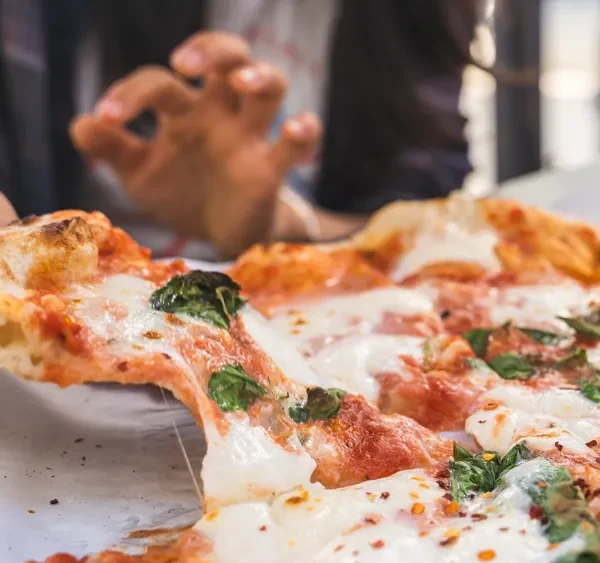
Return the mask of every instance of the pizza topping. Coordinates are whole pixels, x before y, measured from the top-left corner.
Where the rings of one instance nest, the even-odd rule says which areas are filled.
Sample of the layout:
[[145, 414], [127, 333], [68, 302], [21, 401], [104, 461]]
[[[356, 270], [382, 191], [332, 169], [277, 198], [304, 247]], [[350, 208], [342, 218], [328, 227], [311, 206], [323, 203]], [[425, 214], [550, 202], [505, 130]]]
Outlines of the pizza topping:
[[239, 411], [237, 410], [246, 411], [252, 402], [258, 398], [267, 394], [267, 390], [260, 384], [246, 373], [242, 366], [238, 364], [236, 365], [227, 365], [212, 374], [208, 384], [208, 395], [224, 412]]
[[307, 390], [307, 399], [302, 403], [295, 403], [289, 407], [289, 415], [296, 423], [305, 423], [318, 420], [326, 420], [334, 417], [338, 414], [341, 404], [341, 399], [346, 393], [342, 390], [334, 388], [326, 389], [318, 388], [312, 388]]
[[600, 340], [600, 307], [586, 315], [573, 317], [558, 317], [563, 321], [569, 325], [577, 334], [579, 336], [586, 339], [595, 340]]
[[488, 362], [489, 367], [497, 373], [501, 378], [511, 380], [516, 379], [520, 379], [524, 380], [529, 378], [535, 374], [535, 368], [531, 363], [521, 355], [513, 353], [505, 353], [497, 356]]
[[542, 330], [538, 329], [533, 329], [521, 327], [517, 327], [517, 329], [525, 334], [530, 338], [536, 342], [541, 344], [553, 346], [557, 346], [566, 341], [567, 337], [560, 335], [556, 333]]
[[469, 343], [473, 351], [478, 358], [483, 358], [486, 354], [490, 336], [494, 329], [474, 329], [462, 335]]
[[244, 306], [245, 300], [240, 297], [240, 286], [224, 274], [216, 272], [205, 272], [197, 270], [183, 275], [178, 275], [174, 277], [164, 286], [153, 293], [150, 299], [150, 304], [153, 309], [168, 313], [185, 314], [195, 318], [201, 319], [220, 328], [230, 328], [230, 317], [235, 317], [240, 309]]
[[495, 452], [485, 452], [476, 456], [455, 442], [453, 452], [453, 460], [449, 462], [452, 496], [457, 502], [462, 503], [470, 492], [476, 491], [485, 493], [493, 491], [504, 474], [532, 455], [523, 443], [518, 444], [501, 459]]

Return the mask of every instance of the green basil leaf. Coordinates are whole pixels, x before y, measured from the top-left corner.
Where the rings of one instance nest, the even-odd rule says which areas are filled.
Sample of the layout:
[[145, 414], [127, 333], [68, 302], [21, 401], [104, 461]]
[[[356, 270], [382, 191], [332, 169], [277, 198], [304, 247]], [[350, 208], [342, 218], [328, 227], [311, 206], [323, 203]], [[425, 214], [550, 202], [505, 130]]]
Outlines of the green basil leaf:
[[520, 327], [516, 327], [519, 331], [525, 334], [530, 338], [535, 341], [542, 344], [556, 346], [568, 339], [564, 336], [550, 332], [537, 329], [532, 329]]
[[208, 384], [208, 396], [225, 412], [240, 411], [238, 410], [246, 411], [252, 402], [256, 399], [266, 394], [267, 390], [259, 383], [248, 375], [241, 365], [227, 365], [212, 374]]
[[591, 552], [585, 552], [583, 553], [578, 553], [566, 554], [558, 559], [553, 563], [600, 563], [600, 556], [595, 554]]
[[598, 379], [594, 382], [584, 381], [577, 382], [581, 385], [580, 391], [584, 396], [595, 403], [600, 403], [600, 382]]
[[507, 472], [513, 469], [522, 462], [529, 460], [535, 457], [535, 454], [529, 449], [524, 441], [519, 442], [510, 449], [501, 460], [500, 474], [502, 475]]
[[306, 400], [302, 403], [296, 403], [291, 405], [288, 410], [290, 418], [298, 423], [304, 423], [317, 420], [326, 420], [337, 416], [341, 405], [341, 399], [347, 393], [341, 389], [331, 388], [326, 390], [321, 388], [316, 387], [308, 390]]
[[600, 306], [587, 315], [574, 317], [557, 317], [575, 330], [578, 335], [589, 339], [600, 340]]
[[535, 368], [524, 357], [514, 353], [505, 353], [497, 356], [488, 362], [489, 367], [504, 379], [511, 380], [519, 379], [520, 380], [526, 380], [535, 374]]
[[576, 347], [569, 355], [556, 362], [555, 366], [559, 368], [575, 368], [584, 367], [588, 365], [588, 359], [586, 350], [581, 348]]
[[490, 336], [494, 329], [474, 329], [463, 334], [463, 338], [467, 340], [473, 351], [478, 358], [483, 358], [487, 351]]
[[230, 328], [230, 317], [235, 317], [240, 309], [244, 306], [245, 301], [239, 294], [241, 287], [225, 274], [217, 272], [205, 272], [197, 270], [183, 275], [174, 276], [165, 286], [153, 292], [149, 302], [153, 309], [169, 313], [184, 314], [203, 320], [220, 328]]
[[[453, 455], [454, 459], [449, 462], [449, 466], [451, 479], [451, 492], [453, 497], [457, 502], [462, 503], [470, 492], [475, 491], [480, 493], [489, 492], [494, 489], [499, 474], [500, 460], [497, 454], [490, 452], [484, 452], [478, 455], [474, 455], [454, 442]], [[486, 461], [482, 456], [488, 454], [494, 455], [490, 460]]]

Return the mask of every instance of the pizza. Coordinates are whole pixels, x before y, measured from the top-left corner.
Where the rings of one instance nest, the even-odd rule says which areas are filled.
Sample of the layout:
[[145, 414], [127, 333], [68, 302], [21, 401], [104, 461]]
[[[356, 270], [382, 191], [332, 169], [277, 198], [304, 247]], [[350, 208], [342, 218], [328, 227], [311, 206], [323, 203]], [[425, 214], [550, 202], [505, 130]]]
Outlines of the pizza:
[[108, 551], [82, 559], [64, 554], [51, 555], [45, 563], [242, 563], [346, 561], [546, 561], [559, 563], [600, 561], [600, 527], [596, 518], [600, 494], [600, 240], [593, 228], [503, 200], [471, 201], [460, 194], [444, 201], [395, 204], [377, 214], [363, 232], [345, 243], [321, 246], [278, 243], [249, 249], [226, 273], [190, 270], [182, 260], [159, 263], [101, 214], [70, 211], [26, 218], [0, 230], [0, 366], [25, 378], [64, 386], [92, 382], [158, 385], [170, 391], [190, 409], [204, 433], [208, 447], [202, 470], [204, 517], [172, 545], [151, 547], [141, 556]]

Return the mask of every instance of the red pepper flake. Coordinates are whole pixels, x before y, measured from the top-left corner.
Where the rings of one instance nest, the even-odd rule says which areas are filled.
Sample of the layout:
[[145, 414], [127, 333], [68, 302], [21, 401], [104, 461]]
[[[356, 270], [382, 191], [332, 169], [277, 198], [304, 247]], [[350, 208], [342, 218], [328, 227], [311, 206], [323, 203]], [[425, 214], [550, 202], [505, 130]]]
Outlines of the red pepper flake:
[[473, 521], [482, 521], [487, 519], [488, 517], [488, 516], [484, 514], [474, 513], [476, 514], [472, 514], [471, 517]]
[[388, 492], [382, 492], [380, 496], [380, 497], [382, 500], [386, 500], [390, 497], [390, 493]]
[[55, 505], [59, 504], [59, 503], [58, 499], [53, 499], [49, 501], [50, 506], [51, 505]]
[[488, 549], [490, 550], [485, 550], [478, 553], [478, 556], [477, 556], [480, 561], [490, 561], [496, 558], [496, 554], [494, 550], [492, 549]]
[[262, 525], [261, 527], [260, 525], [259, 531], [264, 532], [267, 530], [267, 526], [266, 525]]
[[342, 550], [344, 547], [344, 545], [342, 544], [338, 545], [334, 550], [334, 552], [338, 552]]
[[458, 502], [454, 501], [451, 501], [444, 509], [444, 513], [447, 515], [453, 515], [458, 514], [460, 510], [460, 506]]
[[597, 440], [594, 439], [586, 443], [586, 446], [591, 448], [597, 446], [598, 443]]
[[83, 438], [76, 438], [74, 441], [75, 444], [80, 443], [84, 441]]
[[386, 546], [385, 545], [384, 541], [380, 539], [374, 542], [370, 543], [370, 546], [374, 549], [381, 549]]
[[538, 520], [542, 520], [544, 516], [544, 512], [543, 508], [539, 505], [535, 504], [532, 504], [529, 509], [529, 515], [531, 519]]
[[455, 500], [454, 499], [451, 493], [445, 493], [442, 498], [451, 502], [451, 501]]
[[454, 536], [443, 539], [439, 543], [439, 545], [443, 547], [447, 547], [456, 544], [459, 538], [458, 536]]
[[564, 446], [557, 441], [556, 441], [554, 445], [558, 451], [562, 451], [564, 447]]
[[36, 511], [32, 509], [28, 509], [28, 511], [26, 511], [30, 514], [35, 514]]
[[126, 361], [122, 361], [117, 365], [117, 369], [122, 372], [124, 372], [128, 370], [128, 362]]
[[600, 463], [600, 457], [596, 457], [595, 460], [597, 463]]
[[503, 532], [507, 532], [509, 531], [509, 527], [502, 527], [498, 529], [500, 530], [498, 531]]

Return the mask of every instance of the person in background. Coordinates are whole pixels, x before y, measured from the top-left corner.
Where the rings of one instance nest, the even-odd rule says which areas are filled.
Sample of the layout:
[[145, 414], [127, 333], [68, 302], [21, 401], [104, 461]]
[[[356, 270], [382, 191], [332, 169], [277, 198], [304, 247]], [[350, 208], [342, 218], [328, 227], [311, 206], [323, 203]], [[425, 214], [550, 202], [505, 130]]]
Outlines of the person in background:
[[232, 257], [259, 240], [334, 240], [360, 229], [370, 214], [393, 200], [442, 197], [461, 186], [470, 169], [459, 101], [462, 76], [478, 17], [480, 0], [307, 0], [52, 0], [0, 0], [0, 186], [20, 216], [70, 207], [101, 210], [159, 256], [176, 255], [199, 258]]

